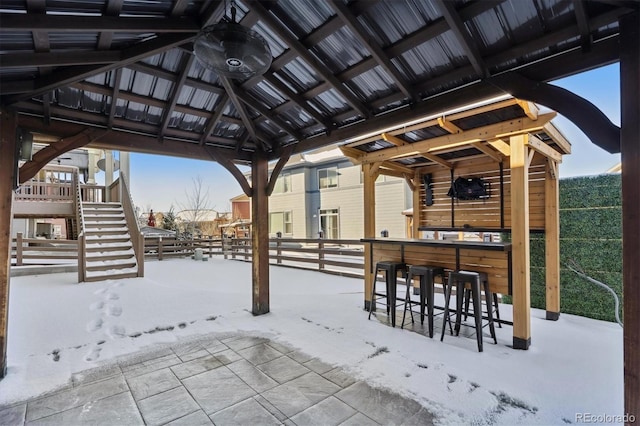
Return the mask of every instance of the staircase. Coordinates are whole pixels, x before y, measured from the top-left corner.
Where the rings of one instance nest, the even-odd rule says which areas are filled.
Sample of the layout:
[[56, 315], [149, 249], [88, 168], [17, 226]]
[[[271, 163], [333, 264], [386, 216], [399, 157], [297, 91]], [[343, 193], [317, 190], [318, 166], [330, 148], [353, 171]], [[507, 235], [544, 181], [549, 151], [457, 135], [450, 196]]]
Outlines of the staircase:
[[91, 203], [83, 202], [82, 206], [84, 221], [84, 233], [86, 246], [85, 257], [85, 281], [97, 281], [111, 279], [129, 278], [138, 276], [138, 267], [135, 253], [127, 224], [123, 207], [121, 203]]

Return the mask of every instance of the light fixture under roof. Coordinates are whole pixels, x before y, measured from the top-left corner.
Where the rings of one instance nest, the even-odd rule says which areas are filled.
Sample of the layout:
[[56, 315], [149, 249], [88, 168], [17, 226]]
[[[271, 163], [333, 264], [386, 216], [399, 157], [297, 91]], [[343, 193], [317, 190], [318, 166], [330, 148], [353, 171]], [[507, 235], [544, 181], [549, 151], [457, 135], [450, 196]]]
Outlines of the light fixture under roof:
[[236, 9], [232, 1], [231, 6], [231, 21], [225, 17], [217, 24], [205, 27], [199, 34], [194, 43], [194, 54], [203, 66], [225, 77], [237, 79], [245, 79], [257, 75], [261, 75], [268, 70], [272, 61], [272, 55], [268, 44], [265, 39], [256, 32], [235, 22], [236, 14]]

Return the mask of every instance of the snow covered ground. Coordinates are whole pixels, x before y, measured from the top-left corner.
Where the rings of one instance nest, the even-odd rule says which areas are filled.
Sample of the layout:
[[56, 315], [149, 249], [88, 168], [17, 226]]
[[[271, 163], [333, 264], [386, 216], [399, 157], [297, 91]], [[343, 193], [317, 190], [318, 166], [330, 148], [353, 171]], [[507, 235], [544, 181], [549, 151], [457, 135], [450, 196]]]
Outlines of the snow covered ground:
[[[437, 338], [391, 327], [378, 320], [368, 321], [363, 306], [363, 280], [281, 267], [271, 267], [270, 313], [256, 318], [251, 313], [251, 267], [249, 263], [213, 258], [206, 262], [183, 259], [146, 262], [144, 278], [78, 284], [76, 272], [11, 278], [9, 314], [8, 376], [0, 382], [0, 405], [16, 402], [67, 385], [72, 373], [112, 362], [115, 357], [200, 335], [223, 332], [245, 332], [289, 344], [328, 363], [340, 366], [357, 378], [417, 400], [437, 416], [439, 424], [550, 424], [579, 423], [579, 414], [616, 416], [623, 412], [623, 361], [622, 330], [618, 325], [564, 314], [555, 322], [544, 320], [544, 311], [532, 310], [532, 345], [529, 351], [511, 350], [512, 327], [497, 328], [498, 346], [486, 339], [483, 353], [478, 353], [474, 337], [455, 337], [447, 334], [443, 342], [439, 340], [439, 320], [436, 324]], [[510, 306], [502, 305], [502, 318], [510, 318]]]

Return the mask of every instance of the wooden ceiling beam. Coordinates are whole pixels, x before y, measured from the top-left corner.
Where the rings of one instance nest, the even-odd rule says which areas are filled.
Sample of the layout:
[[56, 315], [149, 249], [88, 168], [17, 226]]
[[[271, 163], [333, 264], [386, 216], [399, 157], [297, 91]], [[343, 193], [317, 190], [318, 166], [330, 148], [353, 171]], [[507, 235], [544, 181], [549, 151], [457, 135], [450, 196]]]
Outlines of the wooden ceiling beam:
[[[516, 100], [513, 98], [508, 98], [508, 99], [479, 107], [447, 115], [449, 122], [453, 120], [457, 120], [490, 111], [504, 108], [516, 104]], [[384, 133], [396, 136], [433, 126], [439, 125], [438, 118], [426, 118], [425, 120], [408, 126], [404, 125], [397, 126], [396, 130], [391, 130]], [[378, 132], [375, 136], [366, 137], [347, 144], [347, 146], [354, 147], [381, 139]]]
[[523, 110], [526, 115], [533, 120], [536, 120], [538, 116], [539, 112], [539, 110], [537, 106], [532, 102], [527, 101], [518, 99], [517, 103]]
[[475, 142], [470, 145], [472, 146], [478, 150], [485, 154], [497, 162], [502, 162], [503, 158], [501, 154], [497, 151], [481, 142]]
[[484, 78], [489, 76], [489, 71], [475, 42], [466, 28], [463, 21], [455, 8], [455, 3], [443, 0], [435, 0], [439, 10], [443, 15], [449, 27], [457, 39], [478, 76]]
[[530, 134], [525, 140], [525, 145], [527, 145], [534, 150], [548, 158], [550, 158], [559, 163], [563, 162], [562, 161], [562, 155], [544, 142], [535, 136]]
[[438, 117], [437, 122], [440, 127], [445, 130], [451, 134], [455, 134], [464, 132], [463, 131], [463, 130], [452, 122], [444, 117]]
[[184, 17], [177, 19], [138, 17], [92, 16], [77, 16], [45, 14], [44, 15], [28, 14], [0, 13], [0, 20], [2, 24], [0, 28], [0, 33], [19, 31], [38, 31], [62, 33], [100, 32], [153, 33], [157, 34], [166, 33], [190, 33], [197, 34], [200, 30], [200, 25], [196, 20], [190, 17]]
[[488, 144], [494, 148], [499, 152], [506, 157], [510, 157], [511, 155], [511, 149], [510, 144], [505, 141], [502, 139], [495, 139], [487, 141]]
[[[55, 89], [61, 87], [80, 81], [92, 76], [132, 64], [142, 59], [164, 51], [189, 41], [195, 38], [195, 34], [164, 34], [150, 40], [139, 43], [122, 50], [121, 60], [117, 62], [106, 65], [93, 65], [69, 67], [53, 72], [49, 75], [40, 77], [34, 81], [33, 89], [28, 92], [12, 96], [6, 99], [6, 103], [10, 105], [16, 102], [34, 97]], [[4, 94], [4, 85], [0, 87], [0, 93]]]
[[[453, 168], [452, 164], [436, 155], [426, 152], [419, 152], [418, 155], [442, 166], [449, 169]], [[380, 136], [386, 141], [392, 143], [397, 147], [408, 146], [412, 146], [414, 143], [409, 143], [395, 136], [385, 133]]]
[[559, 130], [555, 126], [553, 123], [547, 123], [543, 128], [544, 131], [553, 141], [560, 149], [563, 154], [570, 154], [572, 150], [571, 144]]
[[181, 68], [181, 71], [179, 76], [173, 87], [173, 92], [167, 104], [165, 105], [163, 113], [163, 118], [159, 128], [158, 136], [162, 140], [166, 131], [172, 115], [173, 110], [182, 91], [183, 86], [193, 62], [195, 59], [195, 55], [187, 55], [185, 62]]
[[342, 96], [348, 104], [366, 118], [370, 117], [371, 114], [365, 105], [323, 64], [297, 39], [292, 36], [290, 31], [282, 25], [278, 19], [267, 10], [261, 2], [254, 2], [251, 9], [252, 13], [257, 13], [263, 23], [273, 31], [310, 66]]
[[229, 99], [228, 95], [224, 94], [218, 103], [217, 108], [215, 108], [207, 119], [203, 133], [200, 139], [200, 144], [202, 145], [206, 142], [218, 121], [219, 121], [225, 107]]
[[577, 24], [580, 31], [580, 34], [582, 49], [584, 52], [588, 52], [590, 50], [592, 42], [591, 32], [588, 15], [586, 9], [586, 3], [582, 0], [573, 0], [574, 11], [576, 18]]
[[[124, 0], [108, 0], [106, 7], [103, 13], [103, 16], [112, 16], [114, 17], [119, 15], [123, 5]], [[105, 31], [100, 32], [98, 40], [97, 48], [99, 51], [110, 49], [113, 37], [113, 32]]]
[[380, 150], [365, 154], [361, 157], [362, 162], [367, 163], [402, 158], [413, 155], [423, 155], [431, 149], [453, 146], [460, 146], [490, 139], [499, 138], [518, 134], [529, 133], [536, 130], [539, 130], [557, 114], [555, 113], [548, 113], [539, 116], [537, 121], [531, 120], [527, 117], [515, 120], [511, 120], [480, 127], [468, 130], [462, 133], [447, 135], [416, 142], [401, 146], [396, 146]]
[[238, 97], [235, 91], [234, 86], [229, 79], [223, 76], [220, 76], [220, 80], [224, 87], [227, 95], [239, 114], [245, 127], [254, 141], [258, 140], [255, 127], [252, 120], [243, 104]]
[[381, 66], [392, 79], [400, 91], [413, 102], [417, 101], [416, 95], [411, 86], [397, 68], [391, 61], [389, 57], [371, 36], [367, 33], [366, 29], [362, 26], [346, 4], [341, 0], [331, 0], [329, 4], [345, 24], [364, 46], [375, 60], [377, 64]]
[[36, 49], [36, 52], [24, 53], [14, 53], [4, 54], [0, 56], [1, 63], [3, 68], [48, 67], [53, 67], [79, 65], [108, 64], [118, 62], [121, 58], [121, 51], [115, 51], [61, 52], [50, 52], [47, 50]]
[[114, 85], [111, 96], [111, 103], [108, 118], [108, 122], [107, 126], [110, 130], [113, 126], [114, 119], [119, 97], [120, 89], [122, 74], [122, 69], [117, 69], [115, 76]]

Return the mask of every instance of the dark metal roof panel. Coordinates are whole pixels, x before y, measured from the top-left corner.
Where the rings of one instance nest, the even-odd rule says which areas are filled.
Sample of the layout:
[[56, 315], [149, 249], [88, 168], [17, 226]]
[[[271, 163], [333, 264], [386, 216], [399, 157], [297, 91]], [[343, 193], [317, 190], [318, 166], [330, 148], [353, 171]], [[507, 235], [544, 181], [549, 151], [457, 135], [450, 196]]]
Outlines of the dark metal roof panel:
[[302, 60], [298, 58], [296, 58], [283, 67], [278, 73], [291, 82], [296, 88], [296, 92], [305, 91], [310, 89], [318, 84], [319, 84], [319, 79], [314, 70]]
[[369, 52], [356, 36], [347, 27], [342, 27], [334, 33], [318, 43], [310, 49], [316, 56], [320, 57], [333, 73], [337, 73], [349, 67], [358, 63], [366, 57], [370, 56]]
[[324, 23], [329, 18], [334, 15], [333, 10], [324, 0], [280, 0], [277, 5], [281, 10], [285, 11], [294, 23], [295, 22], [302, 31], [307, 34]]
[[355, 91], [359, 98], [370, 101], [381, 98], [392, 93], [397, 90], [397, 88], [394, 82], [388, 74], [379, 65], [371, 70], [354, 77], [351, 81], [350, 87], [354, 87]]

